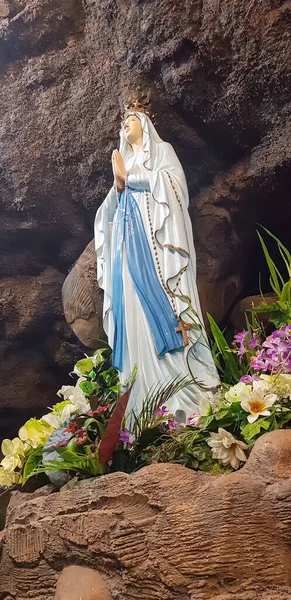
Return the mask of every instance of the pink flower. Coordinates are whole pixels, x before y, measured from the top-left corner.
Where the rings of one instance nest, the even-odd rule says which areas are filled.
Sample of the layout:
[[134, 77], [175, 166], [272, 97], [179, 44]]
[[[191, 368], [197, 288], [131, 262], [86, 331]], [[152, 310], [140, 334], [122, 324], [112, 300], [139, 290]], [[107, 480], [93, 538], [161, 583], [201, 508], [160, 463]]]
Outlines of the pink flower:
[[194, 427], [202, 428], [202, 425], [199, 425], [199, 421], [201, 416], [199, 412], [196, 411], [191, 414], [187, 420], [187, 426]]

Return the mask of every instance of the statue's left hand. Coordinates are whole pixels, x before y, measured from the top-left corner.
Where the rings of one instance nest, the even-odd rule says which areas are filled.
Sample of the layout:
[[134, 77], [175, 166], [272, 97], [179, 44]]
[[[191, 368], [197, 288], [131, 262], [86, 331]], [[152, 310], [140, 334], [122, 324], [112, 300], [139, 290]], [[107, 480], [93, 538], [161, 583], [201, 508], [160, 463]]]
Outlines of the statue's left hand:
[[122, 155], [121, 154], [118, 150], [114, 150], [112, 154], [112, 158], [113, 170], [115, 177], [123, 182], [125, 182], [126, 177], [127, 173]]

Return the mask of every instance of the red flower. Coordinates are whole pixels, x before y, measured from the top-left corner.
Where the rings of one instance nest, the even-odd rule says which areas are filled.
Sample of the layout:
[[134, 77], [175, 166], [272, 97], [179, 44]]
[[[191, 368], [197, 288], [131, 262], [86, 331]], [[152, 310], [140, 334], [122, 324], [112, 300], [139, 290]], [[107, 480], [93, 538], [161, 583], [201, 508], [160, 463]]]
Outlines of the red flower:
[[71, 433], [75, 434], [76, 433], [78, 429], [77, 424], [73, 421], [71, 421], [66, 429], [64, 429], [64, 432]]
[[89, 416], [94, 416], [95, 414], [99, 414], [106, 411], [112, 405], [108, 405], [104, 406], [100, 406], [96, 408], [98, 409], [93, 410], [88, 413]]

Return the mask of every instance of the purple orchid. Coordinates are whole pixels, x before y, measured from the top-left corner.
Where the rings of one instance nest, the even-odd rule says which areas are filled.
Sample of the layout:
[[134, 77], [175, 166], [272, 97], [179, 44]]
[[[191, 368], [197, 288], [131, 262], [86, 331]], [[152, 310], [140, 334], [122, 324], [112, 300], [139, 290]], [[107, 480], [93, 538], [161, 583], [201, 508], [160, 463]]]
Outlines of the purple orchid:
[[244, 330], [244, 331], [237, 333], [234, 337], [233, 344], [239, 345], [239, 349], [238, 349], [237, 353], [239, 356], [243, 356], [245, 354], [246, 350], [245, 345], [245, 341], [249, 333], [249, 332]]
[[282, 371], [286, 372], [291, 371], [291, 326], [288, 325], [279, 330], [274, 331], [271, 335], [269, 335], [263, 343], [261, 349], [257, 351], [255, 356], [250, 357], [250, 361], [252, 368], [256, 371], [269, 371], [275, 374]]
[[178, 425], [178, 424], [175, 418], [173, 417], [168, 420], [168, 425], [169, 431], [170, 433], [176, 430]]
[[259, 339], [256, 333], [253, 333], [252, 339], [249, 342], [249, 348], [252, 349], [256, 348], [259, 344]]
[[157, 407], [154, 412], [155, 416], [158, 417], [163, 417], [169, 413], [168, 409], [165, 405], [161, 407]]
[[125, 444], [132, 444], [134, 440], [134, 436], [132, 435], [128, 429], [125, 429], [120, 431], [119, 438], [120, 441]]
[[259, 376], [255, 374], [253, 375], [245, 375], [240, 378], [240, 382], [243, 383], [249, 384], [256, 380], [259, 380]]
[[256, 371], [267, 371], [269, 368], [269, 362], [265, 360], [264, 350], [259, 350], [261, 351], [257, 351], [255, 356], [251, 356], [250, 359], [250, 363], [252, 368]]

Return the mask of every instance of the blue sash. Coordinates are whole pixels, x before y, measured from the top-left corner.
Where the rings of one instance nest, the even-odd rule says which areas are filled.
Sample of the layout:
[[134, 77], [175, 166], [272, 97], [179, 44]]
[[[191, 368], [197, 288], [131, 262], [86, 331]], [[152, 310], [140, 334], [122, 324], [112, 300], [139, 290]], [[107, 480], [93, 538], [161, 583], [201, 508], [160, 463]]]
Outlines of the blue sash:
[[154, 339], [157, 354], [161, 356], [168, 352], [175, 350], [183, 346], [181, 333], [177, 333], [175, 329], [179, 324], [166, 293], [161, 285], [157, 274], [140, 211], [138, 205], [129, 189], [126, 189], [121, 195], [117, 215], [117, 221], [115, 225], [113, 275], [112, 306], [114, 325], [113, 358], [113, 366], [122, 372], [125, 329], [125, 321], [123, 291], [123, 252], [125, 251], [128, 268], [134, 287], [145, 314]]

